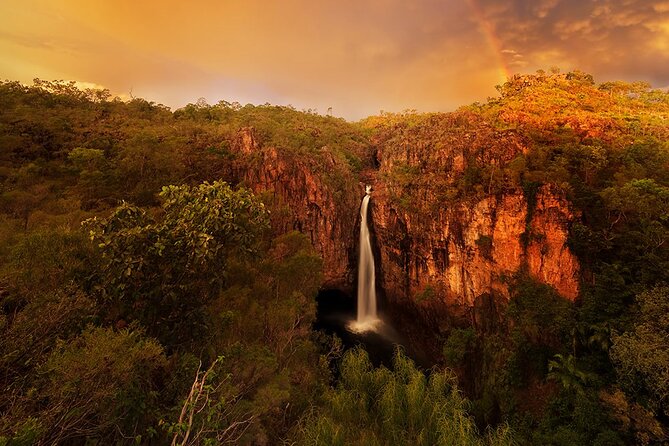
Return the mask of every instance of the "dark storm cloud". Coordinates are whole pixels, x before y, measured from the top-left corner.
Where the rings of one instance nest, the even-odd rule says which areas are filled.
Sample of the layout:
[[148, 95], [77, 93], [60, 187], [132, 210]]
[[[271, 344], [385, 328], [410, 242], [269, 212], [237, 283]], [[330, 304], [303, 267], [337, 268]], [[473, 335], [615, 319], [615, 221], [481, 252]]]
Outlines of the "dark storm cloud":
[[569, 63], [564, 69], [578, 68], [605, 78], [619, 77], [633, 80], [644, 79], [658, 85], [669, 85], [669, 1], [625, 0], [621, 1], [603, 0], [555, 0], [523, 1], [481, 0], [480, 6], [488, 20], [492, 23], [504, 48], [522, 53], [528, 65], [537, 68], [550, 56], [559, 64]]

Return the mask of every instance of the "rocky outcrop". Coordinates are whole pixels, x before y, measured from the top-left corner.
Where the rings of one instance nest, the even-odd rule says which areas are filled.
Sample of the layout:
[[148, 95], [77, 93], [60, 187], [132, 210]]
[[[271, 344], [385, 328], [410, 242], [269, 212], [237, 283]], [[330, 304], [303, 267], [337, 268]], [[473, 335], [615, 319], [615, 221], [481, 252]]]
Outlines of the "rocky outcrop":
[[400, 209], [388, 200], [387, 192], [380, 182], [374, 195], [373, 219], [381, 260], [381, 284], [390, 299], [414, 299], [430, 288], [432, 297], [443, 300], [448, 306], [472, 307], [479, 296], [490, 293], [496, 293], [509, 298], [508, 280], [522, 268], [539, 281], [551, 285], [565, 298], [574, 299], [578, 293], [578, 263], [566, 245], [568, 230], [573, 214], [566, 200], [547, 185], [537, 192], [537, 205], [528, 216], [528, 203], [521, 191], [494, 197], [487, 197], [474, 202], [461, 202], [440, 210], [430, 222], [424, 222], [418, 215]]
[[294, 229], [309, 236], [313, 245], [324, 258], [325, 287], [343, 287], [350, 282], [351, 263], [354, 255], [354, 236], [358, 204], [357, 181], [345, 161], [337, 158], [325, 147], [308, 154], [297, 154], [289, 150], [262, 146], [252, 128], [241, 129], [234, 144], [238, 158], [236, 163], [237, 179], [261, 196], [270, 209], [273, 229], [280, 234]]
[[[526, 142], [513, 132], [497, 131], [477, 121], [478, 133], [468, 129], [474, 124], [466, 122], [458, 127], [458, 119], [467, 121], [465, 117], [439, 117], [410, 129], [393, 129], [391, 137], [379, 142], [378, 155], [381, 168], [375, 180], [372, 211], [379, 256], [379, 285], [384, 289], [390, 306], [423, 308], [428, 313], [468, 314], [482, 300], [507, 300], [510, 296], [510, 281], [521, 270], [538, 281], [553, 286], [562, 297], [572, 300], [578, 296], [579, 264], [567, 245], [569, 227], [575, 215], [563, 192], [548, 184], [526, 192], [508, 178], [514, 174], [509, 165], [527, 150]], [[495, 189], [494, 181], [507, 182]], [[468, 186], [466, 175], [474, 178]]]
[[[574, 300], [578, 293], [579, 264], [567, 246], [568, 229], [575, 215], [563, 193], [556, 187], [544, 185], [529, 194], [518, 187], [505, 187], [501, 192], [491, 193], [494, 169], [485, 185], [460, 198], [448, 198], [448, 190], [457, 187], [473, 166], [493, 166], [500, 171], [527, 150], [525, 141], [512, 132], [495, 130], [476, 123], [478, 131], [471, 131], [468, 117], [447, 116], [447, 128], [457, 130], [438, 133], [418, 126], [411, 131], [400, 131], [377, 143], [378, 171], [368, 172], [365, 180], [375, 183], [371, 209], [378, 270], [377, 279], [388, 306], [414, 310], [438, 319], [446, 314], [465, 314], [482, 299], [491, 302], [508, 299], [510, 279], [520, 270], [553, 287], [565, 298]], [[364, 191], [348, 164], [325, 147], [306, 154], [262, 145], [250, 127], [240, 131], [234, 145], [238, 154], [237, 177], [262, 196], [272, 211], [272, 224], [277, 232], [298, 230], [308, 235], [314, 246], [323, 256], [327, 287], [345, 287], [353, 285], [357, 253], [357, 230], [359, 205]]]
[[568, 236], [568, 229], [575, 216], [570, 205], [562, 193], [557, 189], [545, 186], [537, 193], [536, 202], [530, 224], [531, 239], [524, 254], [529, 270], [529, 274], [541, 282], [551, 285], [563, 296], [571, 300], [577, 297], [579, 290], [579, 284], [578, 280], [580, 267], [576, 258], [567, 246]]

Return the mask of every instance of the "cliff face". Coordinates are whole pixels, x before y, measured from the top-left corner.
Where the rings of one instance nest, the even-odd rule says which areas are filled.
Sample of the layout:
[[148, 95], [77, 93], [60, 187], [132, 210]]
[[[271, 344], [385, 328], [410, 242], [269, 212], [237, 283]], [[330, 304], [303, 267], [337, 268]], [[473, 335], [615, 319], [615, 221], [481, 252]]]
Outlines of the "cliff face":
[[[514, 171], [509, 167], [519, 155], [526, 152], [526, 142], [514, 133], [498, 131], [478, 123], [479, 132], [468, 132], [469, 123], [447, 122], [447, 132], [435, 132], [434, 128], [444, 129], [443, 121], [413, 128], [394, 129], [390, 138], [378, 140], [379, 173], [373, 178], [376, 191], [373, 196], [373, 219], [380, 260], [379, 280], [390, 305], [462, 316], [483, 297], [509, 299], [509, 279], [519, 271], [524, 271], [536, 280], [554, 287], [563, 297], [572, 300], [578, 295], [579, 264], [567, 246], [569, 226], [575, 216], [567, 199], [557, 187], [545, 185], [526, 192], [507, 181]], [[473, 177], [479, 181], [468, 187], [468, 177]], [[495, 181], [502, 185], [495, 188]]]
[[[509, 279], [521, 269], [540, 282], [552, 285], [563, 297], [574, 300], [578, 293], [578, 262], [567, 247], [568, 228], [575, 215], [559, 188], [548, 185], [540, 186], [529, 195], [518, 187], [508, 187], [491, 194], [496, 170], [501, 170], [526, 150], [526, 143], [515, 134], [479, 126], [476, 132], [467, 131], [471, 123], [448, 122], [448, 127], [457, 129], [455, 134], [449, 132], [438, 134], [417, 130], [395, 132], [394, 137], [376, 140], [378, 171], [368, 172], [364, 179], [374, 184], [371, 212], [377, 259], [377, 279], [390, 307], [415, 309], [436, 319], [444, 315], [463, 315], [483, 297], [509, 298]], [[347, 163], [325, 148], [307, 154], [261, 146], [252, 129], [242, 129], [234, 146], [238, 152], [237, 177], [270, 204], [273, 227], [279, 232], [295, 229], [307, 234], [324, 259], [325, 287], [345, 287], [353, 284], [357, 259], [357, 233], [358, 215], [363, 189]], [[490, 181], [485, 177], [486, 187], [476, 186], [473, 193], [454, 198], [452, 193], [476, 165], [490, 167]]]
[[508, 279], [523, 267], [538, 281], [551, 285], [565, 298], [574, 299], [578, 293], [578, 263], [567, 247], [568, 225], [574, 216], [567, 201], [547, 185], [537, 192], [537, 205], [528, 216], [528, 203], [521, 191], [494, 197], [486, 197], [474, 202], [462, 202], [440, 210], [432, 221], [426, 222], [414, 213], [399, 209], [388, 200], [388, 194], [382, 183], [377, 183], [377, 191], [374, 195], [373, 217], [381, 260], [381, 284], [390, 299], [414, 299], [424, 293], [427, 287], [431, 288], [436, 298], [451, 306], [471, 307], [479, 296], [488, 293], [496, 293], [509, 298]]
[[278, 233], [297, 230], [308, 235], [313, 245], [324, 258], [325, 287], [341, 287], [350, 282], [351, 262], [354, 251], [354, 230], [358, 209], [357, 181], [350, 171], [346, 161], [338, 158], [325, 147], [311, 154], [300, 154], [272, 147], [264, 147], [259, 141], [252, 127], [240, 130], [234, 146], [239, 155], [236, 167], [236, 177], [245, 185], [261, 196], [270, 209], [273, 229]]

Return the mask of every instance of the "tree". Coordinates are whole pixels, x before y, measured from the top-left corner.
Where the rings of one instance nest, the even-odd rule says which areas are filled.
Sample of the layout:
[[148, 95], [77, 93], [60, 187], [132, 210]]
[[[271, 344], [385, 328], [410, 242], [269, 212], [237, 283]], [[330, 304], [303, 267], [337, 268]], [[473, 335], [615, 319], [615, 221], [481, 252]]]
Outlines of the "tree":
[[16, 189], [0, 194], [0, 205], [14, 217], [21, 221], [24, 231], [28, 229], [29, 219], [32, 213], [43, 199], [44, 197], [39, 194], [18, 189]]
[[443, 348], [443, 354], [448, 364], [452, 367], [462, 366], [464, 360], [467, 354], [471, 352], [476, 341], [476, 333], [472, 327], [464, 329], [453, 329], [446, 342]]
[[219, 295], [225, 282], [227, 260], [234, 256], [244, 256], [253, 252], [257, 237], [267, 226], [267, 214], [263, 205], [247, 190], [242, 188], [234, 190], [223, 181], [192, 186], [166, 186], [161, 193], [162, 213], [156, 219], [140, 208], [123, 203], [109, 218], [88, 220], [85, 224], [90, 230], [90, 237], [101, 251], [103, 263], [98, 288], [103, 299], [112, 304], [117, 317], [128, 320], [139, 319], [147, 328], [148, 332], [155, 335], [168, 346], [174, 346], [197, 336], [198, 328], [203, 325], [203, 306]]
[[159, 380], [167, 365], [162, 347], [153, 339], [146, 339], [141, 331], [129, 329], [115, 331], [110, 328], [89, 328], [69, 343], [63, 343], [53, 352], [40, 372], [46, 377], [38, 395], [49, 402], [40, 414], [39, 420], [44, 430], [44, 442], [48, 444], [62, 444], [77, 438], [97, 438], [105, 442], [114, 443], [113, 439], [133, 437], [144, 434], [157, 403]]
[[367, 354], [361, 347], [347, 352], [342, 359], [340, 380], [336, 388], [327, 393], [322, 411], [314, 414], [303, 422], [301, 445], [343, 445], [348, 444], [375, 445], [379, 444], [410, 445], [513, 445], [514, 441], [510, 431], [503, 425], [480, 436], [472, 418], [467, 413], [467, 401], [458, 390], [456, 377], [448, 370], [439, 371], [435, 370], [428, 376], [416, 368], [412, 361], [399, 350], [395, 353], [392, 371], [382, 367], [373, 369]]
[[[225, 356], [225, 360], [218, 364], [216, 376], [211, 381], [212, 388], [211, 399], [229, 401], [230, 405], [220, 410], [212, 407], [211, 416], [220, 421], [220, 429], [205, 425], [203, 437], [215, 439], [236, 421], [253, 418], [249, 424], [236, 425], [245, 429], [239, 445], [264, 437], [269, 444], [280, 443], [322, 390], [323, 381], [327, 380], [327, 365], [320, 360], [319, 352], [313, 341], [314, 332], [312, 327], [316, 313], [315, 296], [322, 281], [322, 260], [312, 246], [308, 237], [298, 232], [290, 232], [273, 239], [260, 259], [237, 259], [228, 263], [228, 285], [218, 298], [208, 306], [211, 324], [210, 337], [202, 342], [212, 354]], [[198, 432], [203, 426], [196, 415], [193, 430]]]
[[183, 446], [205, 444], [236, 444], [248, 429], [255, 416], [251, 411], [245, 411], [239, 400], [239, 394], [230, 394], [230, 388], [226, 385], [230, 375], [218, 377], [220, 363], [224, 358], [219, 356], [205, 371], [201, 370], [201, 363], [197, 371], [189, 392], [183, 403], [177, 422], [166, 426], [169, 433], [172, 437], [171, 446]]
[[548, 364], [548, 373], [547, 378], [557, 382], [566, 390], [572, 390], [581, 393], [584, 386], [593, 378], [589, 374], [579, 369], [574, 356], [570, 355], [565, 356], [561, 354], [556, 354]]
[[637, 297], [639, 312], [632, 329], [624, 333], [613, 336], [613, 344], [610, 350], [610, 356], [623, 389], [640, 401], [647, 400], [653, 408], [662, 410], [666, 416], [669, 412], [669, 287], [664, 286], [640, 293]]
[[84, 198], [89, 200], [104, 197], [106, 191], [108, 191], [113, 182], [109, 174], [109, 164], [104, 155], [103, 150], [84, 148], [79, 147], [74, 149], [68, 154], [68, 158], [79, 175], [78, 186]]

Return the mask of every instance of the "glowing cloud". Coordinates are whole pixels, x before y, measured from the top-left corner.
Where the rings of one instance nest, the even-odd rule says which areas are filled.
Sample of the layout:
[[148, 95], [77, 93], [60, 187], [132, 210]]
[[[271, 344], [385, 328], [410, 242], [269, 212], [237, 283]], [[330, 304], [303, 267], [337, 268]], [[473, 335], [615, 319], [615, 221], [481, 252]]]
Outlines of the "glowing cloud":
[[515, 73], [557, 65], [566, 70], [577, 68], [593, 73], [597, 79], [647, 80], [656, 85], [669, 85], [669, 52], [668, 43], [669, 2], [653, 0], [533, 0], [444, 0], [382, 0], [327, 2], [296, 0], [273, 2], [258, 0], [131, 1], [37, 0], [4, 0], [0, 6], [0, 76], [28, 82], [35, 77], [50, 79], [72, 79], [106, 86], [119, 95], [132, 93], [176, 108], [204, 96], [211, 104], [221, 99], [243, 102], [291, 104], [324, 112], [331, 106], [335, 115], [355, 119], [383, 110], [447, 110], [494, 94], [494, 86]]

